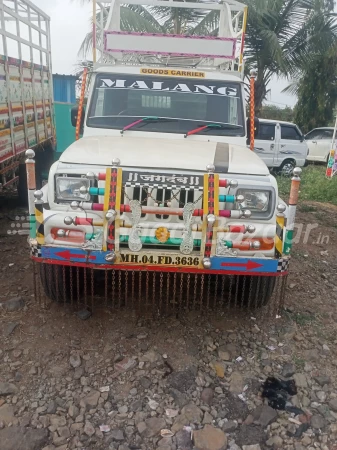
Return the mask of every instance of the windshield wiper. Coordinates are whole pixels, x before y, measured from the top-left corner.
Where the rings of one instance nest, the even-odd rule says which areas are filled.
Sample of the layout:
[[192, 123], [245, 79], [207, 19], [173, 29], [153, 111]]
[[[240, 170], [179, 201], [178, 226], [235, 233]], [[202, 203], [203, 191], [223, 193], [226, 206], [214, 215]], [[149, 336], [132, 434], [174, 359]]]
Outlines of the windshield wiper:
[[244, 128], [240, 125], [228, 124], [222, 124], [211, 123], [203, 125], [202, 125], [197, 128], [191, 130], [184, 135], [185, 139], [186, 138], [191, 135], [193, 135], [205, 130], [216, 129], [237, 129]]
[[153, 116], [147, 116], [149, 117], [145, 117], [133, 122], [130, 124], [125, 126], [120, 132], [122, 134], [127, 130], [131, 128], [132, 128], [140, 123], [149, 122], [159, 122], [172, 121], [176, 121], [179, 119], [161, 117]]

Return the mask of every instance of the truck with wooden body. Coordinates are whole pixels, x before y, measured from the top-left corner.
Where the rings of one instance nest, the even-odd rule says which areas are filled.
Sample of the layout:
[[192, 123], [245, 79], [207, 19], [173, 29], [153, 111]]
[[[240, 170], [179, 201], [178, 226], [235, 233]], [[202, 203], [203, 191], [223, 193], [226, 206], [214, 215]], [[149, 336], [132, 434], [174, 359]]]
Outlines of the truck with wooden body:
[[[99, 55], [91, 76], [86, 112], [82, 100], [73, 115], [73, 124], [83, 128], [83, 137], [70, 146], [51, 167], [48, 185], [34, 193], [36, 202], [30, 204], [31, 215], [36, 222], [30, 241], [32, 252], [46, 295], [54, 301], [88, 302], [90, 297], [94, 301], [97, 289], [116, 304], [134, 303], [186, 307], [216, 302], [260, 306], [267, 305], [275, 292], [275, 285], [280, 279], [283, 293], [287, 273], [300, 171], [296, 171], [290, 208], [279, 198], [277, 183], [262, 160], [246, 146], [247, 134], [254, 142], [254, 115], [252, 110], [251, 127], [246, 129], [243, 54], [247, 7], [235, 1], [200, 3], [153, 0], [128, 0], [131, 5], [215, 10], [219, 15], [218, 36], [195, 36], [140, 33], [127, 33], [120, 30], [120, 0], [108, 2], [96, 2], [100, 10], [94, 17], [107, 17], [106, 21], [94, 23], [94, 53]], [[28, 152], [27, 167], [33, 167], [34, 155]]]

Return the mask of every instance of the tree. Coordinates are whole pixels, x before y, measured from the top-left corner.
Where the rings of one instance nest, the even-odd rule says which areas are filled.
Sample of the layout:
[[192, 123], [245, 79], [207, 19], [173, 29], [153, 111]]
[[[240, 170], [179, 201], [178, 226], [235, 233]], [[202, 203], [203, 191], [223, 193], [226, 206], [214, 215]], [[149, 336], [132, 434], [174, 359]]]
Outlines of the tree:
[[335, 112], [335, 108], [337, 104], [337, 65], [336, 48], [327, 54], [319, 55], [316, 58], [307, 69], [298, 83], [298, 101], [295, 107], [294, 113], [296, 122], [305, 133], [314, 128], [331, 125], [333, 121]]
[[[333, 17], [329, 14], [333, 0], [244, 0], [248, 7], [248, 20], [245, 57], [247, 75], [250, 68], [257, 68], [258, 73], [255, 85], [255, 108], [258, 115], [261, 111], [262, 103], [268, 91], [268, 85], [274, 75], [286, 77], [300, 73], [303, 67], [311, 61], [316, 53], [322, 54], [329, 49], [336, 38], [336, 25]], [[219, 22], [219, 16], [218, 11], [197, 10], [189, 10], [181, 8], [162, 8], [134, 5], [123, 5], [121, 9], [121, 27], [123, 31], [153, 32], [183, 34], [216, 34]], [[92, 46], [92, 33], [88, 33], [80, 49], [85, 56]], [[83, 2], [91, 0], [80, 0]]]
[[336, 27], [333, 18], [327, 14], [320, 0], [247, 0], [249, 14], [246, 43], [246, 70], [256, 66], [258, 73], [255, 86], [255, 106], [258, 114], [261, 110], [263, 101], [266, 97], [268, 85], [274, 75], [287, 77], [299, 71], [312, 57], [311, 49], [315, 45], [321, 54], [330, 47], [336, 37]]
[[263, 105], [260, 113], [259, 118], [284, 121], [291, 122], [292, 122], [294, 118], [294, 112], [292, 108], [288, 106], [284, 108], [281, 108], [277, 106], [273, 105]]
[[[310, 61], [305, 61], [301, 68], [293, 73], [295, 80], [286, 90], [298, 96], [298, 101], [294, 111], [296, 121], [304, 131], [308, 132], [313, 128], [323, 126], [327, 126], [334, 121], [334, 109], [337, 103], [337, 61], [336, 54], [337, 48], [336, 41], [329, 46], [324, 33], [321, 33], [321, 39], [326, 40], [324, 47], [326, 50], [322, 52], [322, 46], [319, 40], [312, 40], [310, 49], [311, 57]], [[322, 9], [327, 17], [334, 11], [334, 1], [328, 0], [317, 0], [318, 4], [317, 7]], [[318, 35], [317, 31], [314, 27], [311, 31], [311, 35]], [[322, 24], [315, 22], [312, 27], [317, 26], [323, 28]]]

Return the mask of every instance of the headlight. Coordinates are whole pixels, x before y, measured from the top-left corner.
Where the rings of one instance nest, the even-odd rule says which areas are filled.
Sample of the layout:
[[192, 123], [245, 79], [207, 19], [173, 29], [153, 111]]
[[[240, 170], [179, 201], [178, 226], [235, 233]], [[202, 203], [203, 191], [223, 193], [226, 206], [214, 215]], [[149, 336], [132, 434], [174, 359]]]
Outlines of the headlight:
[[253, 211], [260, 212], [264, 212], [268, 211], [268, 209], [271, 197], [271, 191], [263, 191], [245, 190], [241, 189], [237, 191], [237, 195], [242, 195], [246, 198], [242, 204], [241, 202], [241, 208], [245, 210], [246, 209]]
[[71, 201], [75, 200], [86, 201], [90, 200], [90, 196], [89, 193], [81, 193], [80, 190], [83, 185], [88, 191], [90, 186], [90, 181], [89, 179], [73, 177], [56, 177], [56, 201]]

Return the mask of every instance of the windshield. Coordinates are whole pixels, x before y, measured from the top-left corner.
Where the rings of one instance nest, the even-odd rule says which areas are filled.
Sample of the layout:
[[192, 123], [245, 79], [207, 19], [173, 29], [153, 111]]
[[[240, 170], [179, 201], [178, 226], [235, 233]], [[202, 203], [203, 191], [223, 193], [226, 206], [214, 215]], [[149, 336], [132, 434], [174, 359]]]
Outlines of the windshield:
[[174, 78], [155, 76], [112, 74], [99, 74], [96, 78], [94, 90], [86, 126], [98, 128], [108, 128], [121, 130], [132, 122], [145, 117], [154, 117], [174, 120], [151, 120], [141, 121], [131, 128], [136, 131], [176, 133], [185, 134], [199, 126], [213, 123], [227, 125], [223, 127], [206, 128], [198, 134], [222, 136], [245, 136], [243, 106], [240, 83], [217, 80]]

